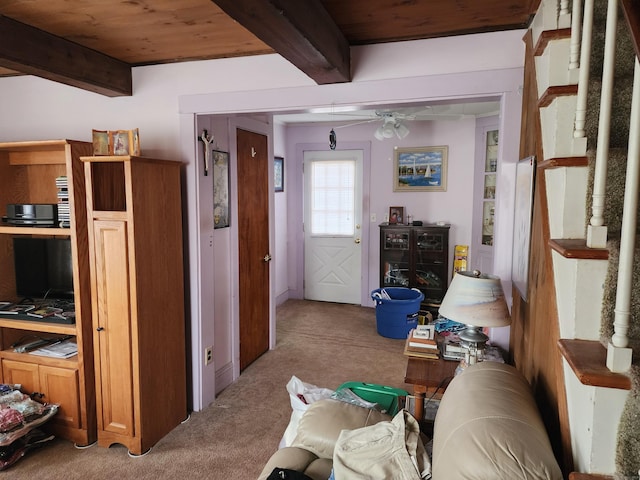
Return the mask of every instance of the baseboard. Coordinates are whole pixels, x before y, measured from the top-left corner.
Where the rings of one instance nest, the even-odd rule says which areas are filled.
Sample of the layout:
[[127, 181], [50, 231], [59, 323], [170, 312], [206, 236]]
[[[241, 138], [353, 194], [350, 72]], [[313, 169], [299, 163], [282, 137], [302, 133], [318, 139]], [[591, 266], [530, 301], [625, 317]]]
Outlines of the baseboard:
[[216, 395], [233, 383], [233, 366], [232, 362], [230, 362], [215, 371], [215, 381]]

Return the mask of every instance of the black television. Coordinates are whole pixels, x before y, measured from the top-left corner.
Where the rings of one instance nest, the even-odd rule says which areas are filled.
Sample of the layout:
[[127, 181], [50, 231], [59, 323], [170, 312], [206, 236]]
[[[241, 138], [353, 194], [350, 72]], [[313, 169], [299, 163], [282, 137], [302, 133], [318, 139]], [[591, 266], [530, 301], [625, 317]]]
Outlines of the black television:
[[73, 299], [73, 274], [70, 238], [53, 238], [13, 237], [16, 292], [19, 297], [35, 299], [49, 298], [54, 299]]

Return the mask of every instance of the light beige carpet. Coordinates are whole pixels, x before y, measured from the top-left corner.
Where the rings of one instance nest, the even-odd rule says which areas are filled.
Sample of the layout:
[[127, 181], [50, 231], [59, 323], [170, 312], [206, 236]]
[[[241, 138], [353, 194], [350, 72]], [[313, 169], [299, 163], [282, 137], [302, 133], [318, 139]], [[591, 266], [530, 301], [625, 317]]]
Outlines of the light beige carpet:
[[0, 477], [14, 480], [29, 479], [163, 479], [167, 478], [216, 479], [255, 479], [266, 461], [276, 449], [289, 420], [291, 412], [286, 384], [293, 375], [308, 383], [332, 389], [347, 381], [365, 381], [411, 390], [403, 381], [406, 362], [403, 352], [403, 341], [381, 337], [376, 333], [375, 309], [337, 304], [292, 300], [277, 308], [277, 347], [262, 356], [245, 370], [237, 381], [220, 394], [214, 403], [200, 412], [193, 413], [190, 419], [162, 439], [145, 457], [129, 458], [126, 448], [118, 445], [108, 448], [94, 446], [85, 450], [78, 450], [69, 442], [57, 439], [52, 444], [31, 452], [11, 468], [0, 473]]

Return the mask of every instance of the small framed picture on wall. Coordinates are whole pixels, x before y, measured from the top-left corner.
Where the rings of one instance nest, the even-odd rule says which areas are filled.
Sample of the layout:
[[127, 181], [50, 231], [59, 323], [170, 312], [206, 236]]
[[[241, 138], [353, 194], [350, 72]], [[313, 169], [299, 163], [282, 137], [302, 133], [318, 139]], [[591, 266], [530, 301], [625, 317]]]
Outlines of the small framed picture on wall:
[[274, 157], [274, 188], [275, 192], [284, 192], [284, 167], [283, 163], [284, 161], [283, 157]]
[[404, 218], [404, 207], [394, 206], [389, 208], [389, 224], [403, 224], [405, 219]]

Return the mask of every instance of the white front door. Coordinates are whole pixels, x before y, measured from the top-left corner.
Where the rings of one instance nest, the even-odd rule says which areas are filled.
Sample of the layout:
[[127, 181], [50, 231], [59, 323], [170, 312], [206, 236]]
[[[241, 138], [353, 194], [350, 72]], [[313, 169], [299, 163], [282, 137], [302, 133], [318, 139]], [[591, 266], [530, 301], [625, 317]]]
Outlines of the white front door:
[[345, 150], [341, 151], [304, 151], [304, 231], [305, 235], [304, 294], [305, 299], [342, 303], [361, 304], [361, 271], [362, 179], [363, 151], [359, 150]]

